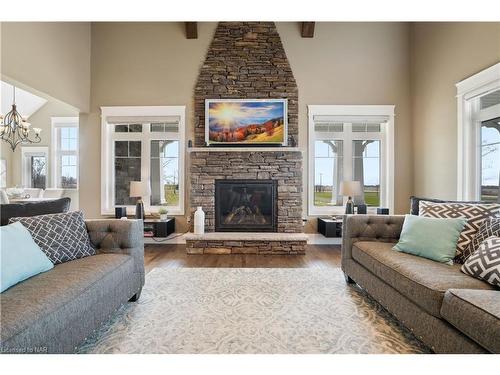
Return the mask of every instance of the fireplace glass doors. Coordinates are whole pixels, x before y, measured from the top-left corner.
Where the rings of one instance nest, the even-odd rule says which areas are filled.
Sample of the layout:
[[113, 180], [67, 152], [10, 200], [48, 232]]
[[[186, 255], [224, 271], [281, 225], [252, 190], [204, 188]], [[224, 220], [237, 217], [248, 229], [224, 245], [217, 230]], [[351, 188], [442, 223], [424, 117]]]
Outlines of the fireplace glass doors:
[[215, 230], [222, 232], [234, 231], [259, 232], [276, 232], [277, 228], [276, 211], [277, 181], [269, 180], [216, 180], [215, 189]]

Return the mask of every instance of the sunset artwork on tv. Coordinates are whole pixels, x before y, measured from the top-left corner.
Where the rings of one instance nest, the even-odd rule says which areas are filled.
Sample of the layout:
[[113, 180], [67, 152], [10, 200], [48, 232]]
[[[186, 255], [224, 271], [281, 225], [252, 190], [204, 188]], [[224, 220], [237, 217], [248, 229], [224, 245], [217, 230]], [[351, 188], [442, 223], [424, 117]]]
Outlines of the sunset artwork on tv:
[[206, 99], [206, 106], [206, 140], [209, 145], [221, 144], [268, 144], [285, 145], [287, 137], [287, 103], [286, 99], [243, 100], [225, 99]]

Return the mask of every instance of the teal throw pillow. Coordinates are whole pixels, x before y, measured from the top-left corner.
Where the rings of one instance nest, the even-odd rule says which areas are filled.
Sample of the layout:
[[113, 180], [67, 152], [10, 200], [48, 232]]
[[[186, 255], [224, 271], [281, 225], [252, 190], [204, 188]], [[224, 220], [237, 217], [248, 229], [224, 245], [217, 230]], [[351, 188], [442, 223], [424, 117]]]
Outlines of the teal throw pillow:
[[399, 242], [394, 246], [394, 250], [418, 256], [445, 263], [451, 263], [456, 253], [456, 246], [461, 232], [468, 220], [461, 218], [431, 218], [412, 215], [405, 215], [405, 218]]
[[21, 223], [17, 222], [12, 224], [0, 227], [0, 261], [1, 265], [0, 280], [0, 293], [20, 282], [38, 274], [49, 270], [53, 268], [53, 264], [34, 241], [28, 230], [21, 224]]

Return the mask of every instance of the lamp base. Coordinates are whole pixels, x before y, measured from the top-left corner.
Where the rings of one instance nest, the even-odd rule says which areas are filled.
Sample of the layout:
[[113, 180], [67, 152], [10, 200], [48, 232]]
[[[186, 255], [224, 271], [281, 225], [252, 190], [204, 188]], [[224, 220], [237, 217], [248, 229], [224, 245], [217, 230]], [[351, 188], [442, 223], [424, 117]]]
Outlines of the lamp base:
[[345, 214], [354, 214], [354, 202], [353, 202], [351, 197], [348, 197], [348, 199], [346, 203]]
[[140, 199], [139, 199], [136, 204], [135, 217], [137, 219], [144, 220], [145, 216], [144, 205], [142, 200]]

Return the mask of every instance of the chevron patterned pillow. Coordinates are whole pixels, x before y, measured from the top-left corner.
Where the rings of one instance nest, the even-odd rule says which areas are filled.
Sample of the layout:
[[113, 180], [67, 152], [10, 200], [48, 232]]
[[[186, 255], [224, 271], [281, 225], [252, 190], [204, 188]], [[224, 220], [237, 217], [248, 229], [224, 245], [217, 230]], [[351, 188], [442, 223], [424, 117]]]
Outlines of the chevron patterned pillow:
[[487, 282], [492, 285], [500, 288], [500, 237], [494, 236], [495, 237], [490, 237], [481, 243], [478, 250], [468, 258], [461, 268], [461, 271], [469, 275]]
[[419, 216], [439, 218], [463, 218], [467, 219], [467, 223], [461, 233], [457, 243], [456, 254], [453, 262], [463, 264], [470, 254], [469, 250], [469, 246], [483, 223], [486, 219], [495, 218], [500, 218], [500, 204], [483, 204], [461, 203], [436, 203], [421, 201], [419, 208]]
[[27, 228], [36, 243], [54, 264], [62, 263], [73, 260], [96, 254], [95, 250], [92, 246], [87, 231], [82, 211], [75, 211], [65, 213], [44, 215], [29, 217], [10, 218], [9, 223], [20, 222]]

